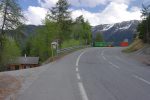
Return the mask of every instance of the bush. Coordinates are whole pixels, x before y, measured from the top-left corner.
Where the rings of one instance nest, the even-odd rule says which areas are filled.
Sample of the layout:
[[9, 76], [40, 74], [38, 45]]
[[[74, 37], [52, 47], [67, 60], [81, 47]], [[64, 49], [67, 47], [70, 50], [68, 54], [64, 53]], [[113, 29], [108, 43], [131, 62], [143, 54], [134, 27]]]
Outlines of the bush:
[[3, 71], [1, 70], [6, 70], [7, 68], [6, 69], [7, 64], [11, 63], [9, 62], [14, 62], [17, 56], [18, 58], [21, 54], [21, 51], [16, 42], [13, 38], [9, 37], [5, 37], [3, 48], [1, 54], [1, 65], [0, 70]]

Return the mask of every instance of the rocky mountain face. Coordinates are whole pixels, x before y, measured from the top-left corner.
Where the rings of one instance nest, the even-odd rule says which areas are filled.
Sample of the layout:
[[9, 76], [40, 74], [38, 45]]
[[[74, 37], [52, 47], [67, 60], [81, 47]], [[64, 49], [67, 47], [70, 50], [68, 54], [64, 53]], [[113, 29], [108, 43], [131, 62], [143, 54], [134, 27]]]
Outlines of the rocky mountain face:
[[139, 21], [137, 20], [133, 20], [131, 21], [125, 21], [120, 23], [110, 24], [105, 24], [96, 26], [92, 28], [93, 39], [95, 38], [97, 34], [102, 34], [103, 37], [105, 41], [110, 42], [114, 42], [115, 45], [119, 45], [119, 43], [125, 40], [128, 40], [130, 44], [133, 40], [133, 39], [137, 33], [137, 31], [136, 30], [139, 23]]

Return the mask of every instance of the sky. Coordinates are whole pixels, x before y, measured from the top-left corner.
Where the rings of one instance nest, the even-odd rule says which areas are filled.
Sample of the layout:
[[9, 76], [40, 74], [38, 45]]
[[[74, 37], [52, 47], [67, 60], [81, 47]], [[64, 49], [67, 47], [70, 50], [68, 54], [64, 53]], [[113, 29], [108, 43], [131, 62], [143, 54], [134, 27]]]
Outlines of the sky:
[[[82, 15], [87, 20], [88, 20], [91, 25], [94, 26], [102, 24], [110, 24], [124, 21], [135, 20], [141, 20], [141, 9], [142, 3], [147, 4], [150, 2], [149, 0], [68, 0], [68, 1], [71, 5], [69, 9], [72, 12], [71, 17], [74, 19], [79, 16]], [[19, 0], [19, 3], [27, 20], [25, 24], [41, 25], [49, 9], [50, 9], [55, 6], [55, 5], [58, 0]]]

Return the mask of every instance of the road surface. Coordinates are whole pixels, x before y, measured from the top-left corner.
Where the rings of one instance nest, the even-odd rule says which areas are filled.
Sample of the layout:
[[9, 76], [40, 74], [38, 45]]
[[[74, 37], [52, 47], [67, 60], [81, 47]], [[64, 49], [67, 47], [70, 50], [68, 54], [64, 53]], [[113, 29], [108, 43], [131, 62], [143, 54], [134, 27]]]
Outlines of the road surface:
[[150, 68], [147, 66], [138, 62], [124, 54], [120, 51], [124, 48], [115, 47], [113, 48], [90, 48], [78, 51], [68, 55], [61, 59], [55, 62], [54, 62], [53, 66], [50, 65], [48, 69], [39, 76], [37, 80], [34, 81], [32, 85], [21, 94], [19, 95], [17, 99], [20, 100], [150, 100]]

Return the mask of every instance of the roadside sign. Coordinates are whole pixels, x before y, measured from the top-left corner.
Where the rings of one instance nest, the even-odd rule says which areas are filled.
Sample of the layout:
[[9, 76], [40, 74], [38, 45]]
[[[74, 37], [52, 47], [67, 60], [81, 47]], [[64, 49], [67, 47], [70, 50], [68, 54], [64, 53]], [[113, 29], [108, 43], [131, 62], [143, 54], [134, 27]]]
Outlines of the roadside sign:
[[53, 42], [52, 41], [51, 46], [53, 49], [57, 49], [58, 43], [57, 42]]

